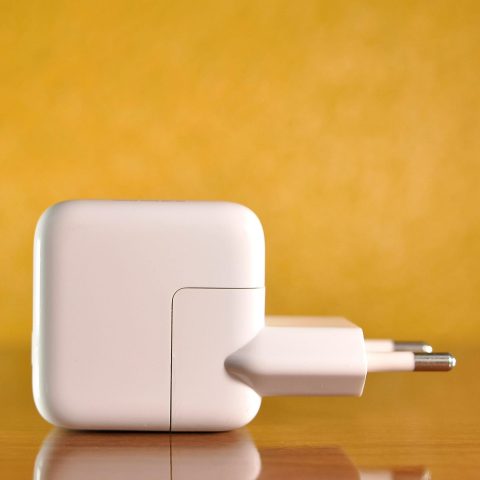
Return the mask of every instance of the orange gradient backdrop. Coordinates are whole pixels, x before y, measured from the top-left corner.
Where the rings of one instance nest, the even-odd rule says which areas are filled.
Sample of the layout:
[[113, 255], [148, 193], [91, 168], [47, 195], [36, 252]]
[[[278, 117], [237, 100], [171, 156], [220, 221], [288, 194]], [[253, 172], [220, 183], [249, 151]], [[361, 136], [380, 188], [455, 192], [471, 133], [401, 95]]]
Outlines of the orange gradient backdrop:
[[480, 3], [475, 1], [218, 1], [198, 2], [51, 2], [29, 1], [3, 2], [0, 9], [0, 342], [26, 342], [31, 329], [32, 240], [36, 219], [49, 204], [70, 198], [225, 199], [248, 205], [261, 217], [267, 238], [267, 313], [298, 314], [342, 314], [363, 325], [368, 335], [432, 339], [442, 349], [458, 343], [477, 345], [480, 335], [480, 119]]

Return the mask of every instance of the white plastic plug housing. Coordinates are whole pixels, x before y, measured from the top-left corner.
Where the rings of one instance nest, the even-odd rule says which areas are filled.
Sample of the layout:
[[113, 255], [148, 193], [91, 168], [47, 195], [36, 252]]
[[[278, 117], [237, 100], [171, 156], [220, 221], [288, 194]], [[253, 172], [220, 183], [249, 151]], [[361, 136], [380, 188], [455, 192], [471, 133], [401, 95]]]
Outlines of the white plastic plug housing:
[[264, 237], [259, 219], [247, 207], [225, 202], [83, 201], [71, 201], [55, 205], [45, 212], [37, 225], [34, 249], [34, 323], [32, 341], [33, 386], [35, 403], [43, 417], [54, 424], [71, 428], [94, 429], [177, 430], [228, 430], [245, 424], [254, 417], [260, 405], [260, 397], [252, 388], [228, 374], [223, 365], [226, 358], [253, 338], [264, 326]]
[[362, 329], [346, 319], [339, 317], [296, 317], [296, 325], [284, 324], [281, 320], [289, 317], [269, 317], [275, 326], [265, 326], [257, 336], [227, 358], [225, 365], [228, 371], [250, 386], [262, 396], [285, 395], [317, 395], [321, 396], [340, 395], [361, 396], [367, 375], [367, 357]]

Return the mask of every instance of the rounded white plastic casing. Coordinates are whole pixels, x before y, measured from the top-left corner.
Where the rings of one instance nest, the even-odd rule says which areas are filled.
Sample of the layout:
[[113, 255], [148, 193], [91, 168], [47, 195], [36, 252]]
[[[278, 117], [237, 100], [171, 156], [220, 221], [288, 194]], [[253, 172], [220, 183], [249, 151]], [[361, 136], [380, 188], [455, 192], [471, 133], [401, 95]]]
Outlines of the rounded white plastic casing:
[[261, 399], [250, 387], [228, 374], [224, 367], [225, 359], [255, 336], [264, 325], [264, 237], [259, 219], [245, 206], [224, 202], [87, 201], [71, 201], [55, 205], [45, 212], [37, 225], [34, 250], [34, 323], [32, 343], [33, 384], [35, 404], [43, 417], [54, 424], [71, 428], [94, 429], [177, 430], [228, 430], [248, 423], [258, 411]]

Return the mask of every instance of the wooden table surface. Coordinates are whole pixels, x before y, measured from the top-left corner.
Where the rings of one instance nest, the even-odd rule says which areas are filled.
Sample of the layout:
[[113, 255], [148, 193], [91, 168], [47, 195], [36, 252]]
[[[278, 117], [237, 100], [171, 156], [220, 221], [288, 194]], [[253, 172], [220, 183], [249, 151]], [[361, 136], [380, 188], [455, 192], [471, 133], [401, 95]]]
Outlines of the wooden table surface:
[[260, 413], [248, 427], [234, 432], [215, 434], [164, 434], [68, 432], [53, 428], [41, 419], [36, 411], [31, 396], [29, 347], [2, 346], [0, 350], [0, 479], [97, 479], [222, 478], [234, 479], [259, 478], [379, 479], [480, 479], [480, 403], [479, 372], [480, 352], [455, 350], [458, 366], [451, 373], [379, 374], [369, 376], [363, 398], [265, 398]]

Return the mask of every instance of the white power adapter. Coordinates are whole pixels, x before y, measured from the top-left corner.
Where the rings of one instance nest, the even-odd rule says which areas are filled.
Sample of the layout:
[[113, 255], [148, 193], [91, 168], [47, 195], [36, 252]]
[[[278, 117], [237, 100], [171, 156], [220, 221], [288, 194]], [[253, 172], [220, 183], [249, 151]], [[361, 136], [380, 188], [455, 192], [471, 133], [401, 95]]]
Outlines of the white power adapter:
[[288, 326], [285, 317], [272, 319], [278, 326], [265, 326], [264, 299], [265, 248], [262, 226], [252, 210], [237, 204], [224, 202], [70, 201], [52, 206], [42, 216], [36, 228], [34, 252], [34, 323], [32, 345], [33, 388], [36, 407], [46, 420], [59, 426], [81, 429], [187, 431], [217, 431], [237, 428], [251, 421], [259, 409], [262, 395], [361, 395], [368, 371], [450, 370], [456, 361], [450, 354], [433, 354], [428, 346], [419, 342], [396, 343], [389, 340], [365, 341], [361, 329], [343, 318], [298, 318], [295, 327]]

